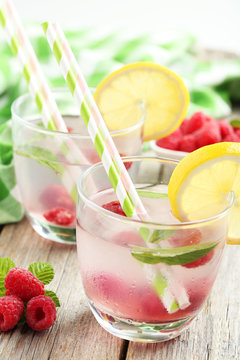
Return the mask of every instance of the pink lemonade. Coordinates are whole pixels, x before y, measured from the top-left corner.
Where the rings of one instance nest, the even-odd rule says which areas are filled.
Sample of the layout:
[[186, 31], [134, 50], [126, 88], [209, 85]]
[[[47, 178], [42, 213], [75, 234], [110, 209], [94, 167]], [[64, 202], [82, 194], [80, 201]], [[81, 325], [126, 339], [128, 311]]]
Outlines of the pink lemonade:
[[[201, 224], [184, 228], [172, 214], [167, 196], [167, 185], [156, 185], [146, 189], [146, 197], [142, 189], [140, 193], [145, 208], [155, 224], [166, 224], [163, 228], [159, 227], [157, 235], [163, 239], [155, 239], [154, 244], [150, 246], [143, 235], [142, 228], [132, 222], [124, 222], [126, 218], [102, 209], [102, 206], [110, 203], [109, 210], [111, 210], [111, 202], [116, 200], [116, 196], [111, 189], [100, 191], [90, 199], [92, 203], [99, 205], [98, 209], [88, 203], [78, 208], [77, 239], [78, 255], [83, 286], [94, 315], [103, 327], [113, 333], [109, 327], [124, 328], [124, 324], [136, 326], [140, 329], [146, 327], [153, 331], [160, 328], [164, 329], [165, 333], [189, 323], [200, 310], [209, 294], [217, 274], [224, 246], [227, 225], [226, 221]], [[201, 246], [210, 242], [216, 244], [213, 249], [196, 260], [176, 265], [170, 265], [161, 262], [154, 264], [145, 263], [134, 257], [134, 252], [140, 249], [144, 254], [153, 248], [155, 252], [158, 249], [169, 250], [189, 247]], [[170, 312], [154, 285], [154, 278], [157, 273], [167, 272], [168, 276], [168, 286], [174, 296], [178, 301], [179, 292], [184, 291], [187, 301], [183, 306]], [[162, 193], [163, 198], [151, 198], [151, 194]], [[132, 339], [131, 335], [116, 334], [122, 338]]]
[[[25, 95], [16, 100], [13, 105], [13, 122], [14, 156], [16, 175], [22, 201], [28, 217], [33, 227], [41, 236], [58, 242], [71, 243], [76, 243], [76, 199], [77, 195], [76, 186], [79, 176], [91, 165], [100, 161], [98, 154], [92, 142], [82, 119], [78, 114], [79, 110], [67, 89], [60, 89], [54, 92], [57, 103], [69, 132], [52, 131], [44, 128], [36, 107], [30, 95]], [[117, 130], [112, 129], [111, 134], [118, 150], [122, 156], [129, 156], [140, 154], [142, 145], [142, 131], [144, 117], [143, 113], [129, 122], [129, 128]]]

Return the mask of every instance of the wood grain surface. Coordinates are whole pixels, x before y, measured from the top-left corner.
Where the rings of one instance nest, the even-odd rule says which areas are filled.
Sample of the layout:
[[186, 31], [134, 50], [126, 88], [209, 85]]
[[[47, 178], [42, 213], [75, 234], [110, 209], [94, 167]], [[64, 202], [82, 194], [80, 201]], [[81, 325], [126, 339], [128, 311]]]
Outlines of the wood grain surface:
[[49, 359], [60, 360], [125, 360], [163, 360], [240, 360], [240, 260], [240, 246], [227, 246], [225, 252], [221, 269], [209, 300], [197, 318], [185, 332], [179, 337], [166, 343], [150, 344], [133, 343], [119, 339], [109, 334], [100, 327], [89, 310], [83, 291], [79, 273], [75, 246], [58, 244], [44, 239], [34, 232], [26, 219], [17, 224], [4, 226], [0, 234], [0, 257], [11, 257], [18, 266], [27, 268], [30, 263], [37, 261], [49, 261], [55, 269], [55, 277], [49, 288], [57, 292], [61, 302], [61, 306], [57, 311], [57, 320], [51, 328], [42, 332], [34, 332], [25, 325], [8, 332], [0, 334], [0, 360], [45, 360]]

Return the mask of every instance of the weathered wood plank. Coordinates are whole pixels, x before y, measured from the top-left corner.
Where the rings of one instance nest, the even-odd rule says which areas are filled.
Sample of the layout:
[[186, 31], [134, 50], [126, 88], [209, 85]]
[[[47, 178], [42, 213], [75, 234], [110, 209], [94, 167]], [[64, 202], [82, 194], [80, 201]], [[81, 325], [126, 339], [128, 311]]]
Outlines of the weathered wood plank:
[[52, 359], [56, 360], [81, 359], [117, 360], [122, 358], [122, 353], [124, 350], [125, 342], [110, 335], [100, 327], [89, 310], [82, 287], [79, 273], [75, 246], [58, 244], [45, 240], [36, 234], [25, 219], [21, 223], [14, 225], [9, 225], [4, 228], [0, 236], [0, 257], [10, 257], [15, 261], [16, 265], [27, 268], [30, 263], [37, 261], [49, 261], [53, 266], [55, 270], [55, 277], [53, 281], [48, 287], [52, 290], [57, 292], [61, 302], [61, 306], [58, 310], [57, 322], [50, 329], [38, 333], [33, 331], [26, 326], [20, 327], [6, 333], [0, 333], [0, 356], [1, 360], [39, 360]]
[[240, 246], [227, 246], [224, 256], [220, 271], [207, 304], [197, 318], [181, 336], [169, 342], [156, 344], [150, 344], [130, 343], [127, 356], [127, 360], [209, 360], [240, 360], [240, 310], [240, 268], [239, 264], [240, 252]]

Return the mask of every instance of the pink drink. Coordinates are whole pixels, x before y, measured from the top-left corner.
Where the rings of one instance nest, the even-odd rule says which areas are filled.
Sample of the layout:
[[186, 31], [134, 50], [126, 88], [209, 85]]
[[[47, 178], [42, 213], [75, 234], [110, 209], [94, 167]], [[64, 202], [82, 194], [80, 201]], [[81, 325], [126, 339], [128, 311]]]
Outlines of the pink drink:
[[[76, 201], [77, 189], [76, 185], [79, 177], [86, 168], [100, 160], [88, 133], [83, 121], [79, 115], [79, 110], [67, 89], [59, 89], [54, 93], [59, 108], [69, 131], [68, 133], [53, 131], [44, 128], [34, 102], [29, 95], [25, 95], [16, 100], [13, 105], [13, 137], [15, 150], [14, 156], [16, 175], [23, 205], [33, 227], [41, 236], [58, 242], [71, 243], [76, 243]], [[129, 123], [129, 128], [111, 132], [115, 144], [122, 155], [135, 155], [141, 153], [142, 141], [142, 131], [144, 118], [143, 113], [141, 117]]]
[[[169, 236], [151, 246], [143, 238], [141, 231], [144, 225], [132, 221], [128, 221], [127, 218], [102, 209], [102, 205], [110, 203], [117, 198], [111, 189], [104, 190], [104, 181], [97, 179], [95, 190], [91, 189], [86, 185], [85, 192], [88, 200], [80, 198], [77, 216], [77, 244], [81, 275], [84, 288], [91, 308], [96, 318], [105, 329], [120, 337], [138, 341], [140, 337], [146, 341], [162, 341], [177, 336], [196, 315], [202, 307], [208, 296], [216, 277], [223, 251], [227, 226], [226, 218], [217, 219], [193, 225], [182, 225], [171, 213], [170, 206], [167, 198], [156, 198], [142, 197], [143, 204], [154, 224], [159, 224], [159, 235], [164, 230]], [[180, 265], [168, 265], [164, 263], [148, 264], [140, 261], [133, 256], [134, 246], [143, 247], [147, 253], [151, 248], [158, 249], [177, 249], [192, 246], [199, 246], [208, 244], [212, 242], [217, 245], [210, 251], [196, 260]], [[168, 275], [168, 285], [177, 300], [182, 289], [186, 294], [188, 303], [174, 311], [169, 311], [154, 285], [155, 274], [167, 271]], [[145, 190], [155, 193], [167, 193], [167, 185], [148, 185]], [[148, 172], [143, 172], [134, 163], [130, 172], [133, 179], [140, 176], [148, 177]], [[93, 174], [97, 178], [98, 167]], [[90, 170], [82, 183], [89, 177]], [[141, 184], [141, 190], [145, 186]]]

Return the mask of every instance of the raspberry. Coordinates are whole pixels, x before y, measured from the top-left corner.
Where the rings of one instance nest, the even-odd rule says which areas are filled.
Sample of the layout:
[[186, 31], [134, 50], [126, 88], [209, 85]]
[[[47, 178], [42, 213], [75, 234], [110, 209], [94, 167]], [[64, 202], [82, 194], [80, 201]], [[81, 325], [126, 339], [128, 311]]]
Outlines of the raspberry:
[[206, 146], [207, 145], [220, 142], [221, 140], [221, 136], [219, 128], [217, 124], [214, 120], [212, 120], [207, 123], [201, 128], [194, 133], [195, 138], [197, 146], [198, 147]]
[[197, 113], [193, 114], [186, 124], [185, 130], [185, 134], [189, 134], [193, 133], [203, 127], [203, 126], [211, 119], [202, 112], [195, 112]]
[[40, 331], [46, 329], [52, 326], [56, 319], [56, 310], [55, 305], [53, 301], [50, 297], [43, 295], [38, 296], [34, 297], [27, 303], [26, 318], [27, 323], [33, 330]]
[[190, 152], [196, 150], [196, 148], [197, 148], [195, 139], [194, 135], [190, 134], [186, 135], [184, 135], [180, 142], [179, 146], [179, 150], [181, 151]]
[[33, 297], [44, 294], [44, 286], [42, 282], [29, 271], [21, 268], [15, 267], [10, 270], [5, 278], [5, 287], [7, 290], [5, 295], [15, 295], [21, 298], [25, 303]]
[[214, 250], [211, 251], [207, 254], [201, 258], [192, 262], [182, 265], [183, 266], [187, 268], [195, 268], [203, 265], [209, 262], [212, 258], [214, 254]]
[[75, 219], [75, 217], [73, 213], [70, 210], [62, 208], [54, 208], [50, 210], [44, 213], [43, 212], [43, 216], [47, 221], [52, 222], [58, 225], [68, 225], [72, 224]]
[[102, 205], [103, 208], [110, 211], [123, 216], [126, 216], [124, 212], [123, 211], [123, 210], [119, 201], [112, 201], [112, 202]]
[[[202, 239], [202, 235], [200, 231], [196, 229], [188, 229], [186, 230], [180, 230], [178, 231], [169, 238], [169, 242], [170, 242], [172, 246], [176, 247], [183, 246], [189, 246], [193, 245], [198, 244], [200, 243]], [[188, 263], [181, 266], [188, 268], [193, 268], [201, 266], [205, 264], [211, 260], [214, 254], [214, 250], [212, 250], [201, 258], [190, 263]]]
[[234, 132], [239, 138], [240, 140], [240, 128], [234, 128]]
[[237, 134], [235, 133], [230, 134], [226, 135], [223, 139], [224, 142], [239, 142], [240, 140]]
[[234, 131], [232, 127], [227, 121], [223, 120], [219, 120], [217, 123], [219, 127], [221, 136], [223, 140], [226, 136], [234, 134]]
[[189, 121], [186, 117], [182, 122], [179, 129], [180, 129], [180, 130], [183, 135], [186, 134], [187, 127], [188, 125], [188, 121]]
[[11, 329], [17, 324], [21, 317], [24, 311], [24, 302], [18, 297], [10, 295], [11, 296], [8, 296], [0, 297], [0, 331], [7, 331]]
[[59, 207], [67, 209], [73, 212], [75, 212], [75, 204], [67, 191], [63, 186], [56, 184], [48, 186], [45, 190], [44, 190], [40, 196], [40, 200], [46, 209], [51, 209], [55, 207]]
[[182, 138], [182, 134], [180, 129], [178, 128], [177, 130], [168, 136], [164, 138], [157, 140], [156, 143], [157, 146], [173, 150], [177, 150], [179, 145], [180, 139]]

